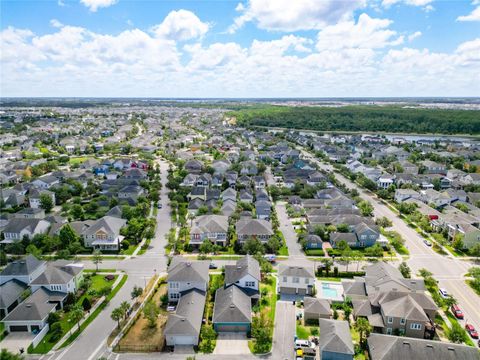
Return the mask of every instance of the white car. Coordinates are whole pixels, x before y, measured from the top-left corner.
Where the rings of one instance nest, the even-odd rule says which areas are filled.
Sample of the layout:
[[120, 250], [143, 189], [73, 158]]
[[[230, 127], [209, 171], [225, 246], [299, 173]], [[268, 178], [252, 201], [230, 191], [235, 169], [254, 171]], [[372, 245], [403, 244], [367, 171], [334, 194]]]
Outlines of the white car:
[[295, 350], [308, 348], [315, 349], [316, 347], [316, 345], [312, 342], [308, 340], [297, 339], [295, 342]]
[[449, 296], [449, 295], [446, 289], [442, 288], [440, 288], [439, 291], [440, 295], [444, 298], [448, 298]]
[[167, 311], [170, 312], [174, 312], [176, 310], [176, 306], [174, 305], [171, 305], [167, 306]]

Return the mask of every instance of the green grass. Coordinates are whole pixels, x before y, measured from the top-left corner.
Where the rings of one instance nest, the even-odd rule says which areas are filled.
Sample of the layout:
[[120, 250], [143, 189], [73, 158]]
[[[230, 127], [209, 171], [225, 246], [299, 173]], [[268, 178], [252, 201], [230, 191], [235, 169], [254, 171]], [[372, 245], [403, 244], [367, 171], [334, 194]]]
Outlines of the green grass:
[[284, 245], [279, 249], [278, 254], [278, 255], [283, 256], [288, 256], [289, 254], [288, 247], [285, 245]]
[[[103, 255], [102, 258], [102, 260], [121, 260], [125, 259], [125, 256], [119, 255]], [[92, 260], [92, 257], [84, 256], [78, 256], [77, 259], [80, 260]]]
[[325, 254], [323, 250], [324, 249], [306, 249], [305, 252], [306, 255], [309, 256], [324, 256]]
[[[475, 346], [470, 336], [466, 330], [461, 326], [466, 335], [466, 339], [465, 343], [466, 345], [474, 347]], [[456, 322], [458, 321], [454, 315], [448, 310], [444, 312], [451, 323]]]
[[297, 323], [296, 326], [296, 335], [298, 339], [308, 339], [311, 334], [310, 329], [307, 327]]
[[122, 251], [120, 253], [123, 255], [132, 255], [138, 246], [138, 244], [136, 245], [130, 245], [128, 249], [124, 250], [120, 250]]
[[3, 340], [6, 335], [4, 334], [5, 330], [5, 326], [3, 322], [0, 322], [0, 341]]
[[318, 280], [324, 281], [341, 282], [342, 279], [341, 278], [329, 277], [317, 277]]
[[69, 164], [71, 165], [80, 164], [93, 157], [83, 156], [85, 157], [74, 157], [69, 159]]
[[65, 347], [71, 344], [89, 324], [94, 320], [107, 305], [110, 300], [115, 296], [125, 283], [128, 277], [127, 275], [123, 275], [123, 277], [118, 284], [106, 298], [104, 302], [80, 325], [80, 330], [77, 329], [60, 347], [61, 348]]
[[97, 269], [99, 270], [91, 269], [86, 269], [85, 268], [84, 273], [113, 273], [117, 272], [117, 269], [110, 268], [112, 269]]

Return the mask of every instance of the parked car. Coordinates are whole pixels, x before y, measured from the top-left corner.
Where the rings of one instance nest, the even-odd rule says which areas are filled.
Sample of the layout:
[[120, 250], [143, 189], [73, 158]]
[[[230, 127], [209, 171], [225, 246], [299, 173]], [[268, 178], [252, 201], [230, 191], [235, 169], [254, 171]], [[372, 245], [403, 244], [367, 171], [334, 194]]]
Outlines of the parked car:
[[168, 305], [167, 307], [167, 311], [170, 312], [172, 312], [176, 310], [176, 306], [174, 305]]
[[425, 239], [424, 240], [425, 245], [431, 247], [432, 245], [432, 244], [429, 240]]
[[451, 306], [451, 310], [453, 314], [454, 314], [457, 319], [464, 319], [464, 315], [462, 311], [457, 304], [455, 304]]
[[219, 267], [217, 265], [212, 262], [209, 264], [209, 269], [216, 269]]
[[297, 339], [296, 341], [295, 339], [295, 350], [308, 348], [315, 349], [316, 347], [316, 345], [310, 341], [308, 340]]
[[162, 205], [163, 207], [162, 203], [158, 203], [157, 207], [159, 208], [157, 209], [162, 209]]
[[446, 289], [442, 288], [440, 288], [439, 291], [440, 295], [444, 298], [448, 298], [449, 296], [449, 295]]
[[264, 254], [264, 259], [265, 259], [270, 262], [272, 262], [272, 263], [276, 261], [276, 256], [273, 254], [266, 254], [265, 256]]
[[478, 333], [472, 324], [466, 324], [465, 327], [466, 330], [472, 338], [476, 339], [480, 338], [479, 337]]

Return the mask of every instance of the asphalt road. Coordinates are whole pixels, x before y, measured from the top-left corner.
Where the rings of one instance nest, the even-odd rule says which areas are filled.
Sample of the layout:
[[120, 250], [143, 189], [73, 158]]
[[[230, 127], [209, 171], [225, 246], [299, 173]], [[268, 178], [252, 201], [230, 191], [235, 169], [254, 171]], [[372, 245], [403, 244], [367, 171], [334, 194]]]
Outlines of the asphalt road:
[[[163, 208], [158, 210], [156, 234], [145, 254], [120, 260], [104, 260], [98, 268], [123, 270], [129, 277], [126, 282], [118, 293], [107, 306], [77, 339], [77, 340], [68, 347], [60, 350], [50, 355], [43, 356], [41, 360], [95, 360], [107, 352], [106, 340], [117, 324], [110, 317], [111, 311], [123, 301], [131, 301], [130, 293], [134, 286], [138, 286], [145, 287], [145, 285], [153, 275], [166, 273], [167, 262], [165, 255], [164, 248], [167, 242], [166, 237], [171, 226], [167, 194], [168, 190], [165, 186], [167, 179], [168, 162], [158, 161], [161, 169], [161, 179], [163, 187], [160, 193]], [[86, 268], [95, 268], [95, 265], [89, 261], [82, 261]]]
[[292, 302], [280, 301], [277, 302], [273, 338], [273, 346], [271, 358], [277, 360], [287, 360], [294, 359], [294, 340], [296, 329], [295, 306]]
[[[439, 281], [439, 286], [445, 288], [453, 297], [457, 299], [460, 307], [464, 313], [466, 321], [474, 325], [477, 330], [480, 330], [480, 309], [478, 305], [480, 298], [465, 282], [464, 276], [470, 267], [477, 265], [469, 261], [451, 256], [444, 256], [437, 253], [430, 247], [426, 246], [423, 241], [423, 237], [410, 227], [388, 207], [379, 201], [377, 197], [361, 188], [340, 174], [336, 173], [334, 177], [349, 188], [353, 188], [357, 190], [362, 198], [369, 201], [373, 205], [375, 217], [386, 217], [392, 221], [393, 225], [393, 230], [397, 231], [406, 241], [406, 246], [410, 253], [407, 263], [412, 270], [412, 274], [417, 274], [420, 269], [425, 268], [433, 274], [434, 278]], [[304, 155], [314, 161], [324, 170], [333, 171], [333, 167], [329, 164], [325, 164], [315, 159], [308, 153], [302, 150]], [[460, 324], [465, 325], [464, 320]]]

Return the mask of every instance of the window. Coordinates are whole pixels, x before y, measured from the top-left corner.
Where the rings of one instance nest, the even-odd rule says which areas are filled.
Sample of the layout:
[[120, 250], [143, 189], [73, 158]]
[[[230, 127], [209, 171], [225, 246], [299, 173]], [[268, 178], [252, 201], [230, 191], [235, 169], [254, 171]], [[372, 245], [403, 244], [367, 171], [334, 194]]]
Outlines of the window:
[[245, 286], [249, 287], [253, 287], [255, 286], [255, 282], [251, 281], [246, 281], [245, 284]]
[[401, 318], [400, 323], [401, 325], [405, 325], [406, 320], [403, 318]]
[[172, 299], [178, 299], [180, 298], [180, 294], [178, 293], [172, 293], [171, 296]]
[[286, 276], [283, 276], [283, 282], [287, 282], [288, 281]]
[[307, 278], [305, 278], [305, 284], [309, 284], [309, 279]]
[[170, 288], [173, 289], [178, 289], [178, 283], [172, 282], [170, 284]]
[[392, 317], [388, 317], [387, 319], [387, 323], [392, 324], [393, 322], [393, 318]]
[[421, 324], [416, 323], [412, 323], [410, 326], [411, 329], [414, 330], [421, 330], [422, 327]]
[[293, 283], [299, 283], [299, 278], [297, 277], [293, 277]]

